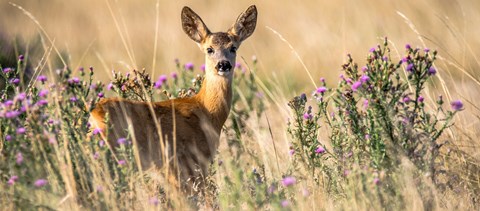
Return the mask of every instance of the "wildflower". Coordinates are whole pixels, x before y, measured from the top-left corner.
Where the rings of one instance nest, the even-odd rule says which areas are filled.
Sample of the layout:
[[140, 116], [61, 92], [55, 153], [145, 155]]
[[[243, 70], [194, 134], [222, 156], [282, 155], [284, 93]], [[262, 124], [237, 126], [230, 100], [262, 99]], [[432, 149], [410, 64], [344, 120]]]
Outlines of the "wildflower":
[[305, 120], [309, 120], [312, 119], [313, 116], [311, 114], [307, 113], [306, 112], [303, 116], [303, 117]]
[[93, 90], [97, 89], [97, 84], [92, 84], [90, 87], [91, 90]]
[[350, 173], [350, 171], [348, 170], [344, 170], [344, 174], [343, 172], [344, 176], [348, 176]]
[[3, 73], [7, 74], [8, 73], [14, 70], [11, 68], [4, 68], [3, 71]]
[[320, 80], [322, 83], [325, 83], [325, 78], [321, 77]]
[[294, 149], [290, 149], [289, 151], [289, 155], [292, 156], [295, 154], [295, 150]]
[[411, 62], [409, 65], [408, 63], [406, 70], [409, 72], [413, 72], [413, 68], [414, 66]]
[[157, 81], [155, 82], [153, 87], [156, 89], [161, 89], [161, 88], [163, 84], [163, 82], [159, 81]]
[[47, 96], [49, 92], [47, 89], [42, 89], [44, 90], [40, 90], [38, 94], [39, 97], [43, 97], [42, 98]]
[[366, 72], [368, 70], [367, 66], [364, 66], [360, 69], [364, 72]]
[[127, 139], [125, 138], [119, 138], [117, 141], [117, 142], [119, 145], [123, 145], [127, 143]]
[[45, 179], [39, 179], [34, 182], [34, 186], [38, 188], [42, 187], [48, 184], [48, 181]]
[[118, 163], [118, 165], [125, 165], [127, 162], [124, 160], [119, 160]]
[[365, 75], [362, 75], [360, 79], [361, 82], [364, 83], [365, 83], [370, 80], [369, 76]]
[[41, 82], [43, 84], [47, 81], [47, 77], [44, 75], [39, 75], [37, 78], [37, 80]]
[[91, 65], [89, 68], [90, 72], [93, 72], [93, 68], [94, 69]]
[[24, 55], [19, 55], [18, 59], [20, 60], [18, 61], [23, 61], [24, 59]]
[[406, 49], [410, 50], [411, 49], [411, 45], [410, 44], [406, 44], [405, 47]]
[[10, 135], [6, 135], [5, 137], [5, 141], [11, 141], [12, 140], [12, 136]]
[[366, 134], [365, 137], [366, 140], [369, 140], [371, 138], [369, 134]]
[[80, 83], [80, 79], [78, 77], [74, 77], [70, 79], [69, 78], [68, 83], [73, 84], [79, 84]]
[[433, 66], [428, 69], [428, 74], [431, 75], [435, 75], [437, 71], [436, 70]]
[[463, 104], [460, 100], [456, 100], [451, 102], [451, 106], [454, 111], [458, 111], [462, 110], [463, 106]]
[[207, 65], [203, 64], [200, 66], [200, 70], [203, 72], [205, 72], [206, 68], [206, 66]]
[[94, 135], [100, 134], [102, 132], [101, 128], [95, 128], [92, 133]]
[[16, 133], [20, 135], [25, 133], [26, 131], [27, 130], [23, 127], [19, 127], [21, 128], [17, 128]]
[[379, 185], [380, 183], [380, 179], [376, 177], [376, 178], [373, 179], [373, 183], [376, 185]]
[[171, 76], [173, 79], [177, 79], [178, 75], [177, 77], [177, 73], [173, 72], [172, 71]]
[[291, 203], [287, 200], [283, 200], [281, 203], [281, 206], [284, 207], [284, 208], [289, 206], [290, 204]]
[[371, 53], [375, 52], [376, 49], [373, 47], [371, 48], [370, 48], [369, 52], [371, 52]]
[[157, 206], [159, 203], [159, 201], [157, 197], [153, 197], [149, 199], [149, 203], [155, 206]]
[[79, 72], [83, 73], [84, 72], [84, 68], [82, 67], [80, 67], [78, 68]]
[[304, 93], [302, 93], [300, 97], [302, 101], [306, 101], [307, 99], [306, 94]]
[[403, 99], [404, 104], [405, 103], [408, 103], [412, 100], [407, 96], [406, 95]]
[[296, 184], [296, 180], [295, 177], [291, 176], [290, 176], [283, 178], [283, 180], [281, 182], [283, 186], [288, 187]]
[[112, 89], [114, 85], [111, 83], [110, 82], [107, 86], [107, 90], [112, 90]]
[[93, 157], [96, 161], [100, 156], [99, 152], [95, 152], [93, 155]]
[[74, 103], [78, 101], [79, 100], [75, 97], [72, 97], [68, 100], [70, 100], [70, 102]]
[[7, 184], [11, 186], [15, 184], [14, 183], [18, 180], [18, 176], [14, 175], [10, 177], [7, 183]]
[[431, 50], [429, 48], [425, 48], [424, 51], [426, 53], [427, 53]]
[[100, 92], [97, 94], [98, 98], [103, 98], [104, 96], [103, 92]]
[[325, 150], [322, 146], [318, 146], [315, 151], [315, 153], [320, 154], [324, 153], [325, 151]]
[[385, 56], [381, 59], [384, 61], [388, 61], [388, 57], [386, 56]]
[[17, 153], [16, 157], [16, 161], [17, 165], [21, 165], [23, 162], [24, 158], [22, 153], [20, 152], [18, 153]]
[[363, 103], [363, 104], [364, 109], [367, 109], [369, 105], [369, 100], [367, 99], [365, 99]]
[[99, 146], [102, 147], [105, 145], [105, 141], [104, 140], [100, 140], [99, 142]]
[[318, 88], [317, 88], [316, 92], [322, 94], [326, 92], [327, 90], [327, 88], [323, 86]]
[[402, 63], [407, 63], [409, 58], [408, 55], [407, 57], [403, 57], [401, 60]]
[[21, 112], [14, 110], [16, 111], [9, 111], [5, 113], [5, 118], [9, 119], [13, 119], [17, 117], [21, 114]]
[[193, 71], [194, 67], [193, 63], [186, 63], [184, 66], [185, 70], [188, 70]]
[[160, 75], [158, 80], [162, 82], [163, 83], [165, 83], [167, 80], [167, 76], [165, 75]]
[[362, 83], [360, 81], [356, 81], [351, 87], [351, 88], [353, 91], [357, 91], [360, 86], [361, 88]]
[[218, 166], [221, 166], [223, 163], [223, 161], [221, 160], [218, 161]]
[[424, 97], [423, 96], [419, 96], [417, 100], [419, 101], [417, 102], [423, 103], [424, 101]]
[[41, 99], [43, 100], [39, 100], [36, 104], [38, 105], [36, 106], [42, 107], [48, 104], [48, 101], [44, 99]]
[[10, 84], [11, 83], [15, 85], [18, 85], [20, 82], [21, 81], [17, 78], [13, 78], [15, 79], [10, 80]]

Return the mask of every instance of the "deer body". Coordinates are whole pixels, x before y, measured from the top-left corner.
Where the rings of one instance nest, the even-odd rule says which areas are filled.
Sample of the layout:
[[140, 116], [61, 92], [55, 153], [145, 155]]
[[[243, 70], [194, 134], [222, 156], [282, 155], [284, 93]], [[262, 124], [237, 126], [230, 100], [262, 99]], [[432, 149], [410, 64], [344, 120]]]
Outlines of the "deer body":
[[255, 6], [251, 6], [239, 16], [233, 27], [226, 32], [211, 33], [199, 16], [188, 7], [184, 7], [182, 11], [182, 23], [185, 33], [193, 40], [198, 43], [202, 51], [206, 53], [206, 64], [205, 77], [200, 90], [195, 96], [181, 99], [175, 99], [159, 102], [141, 102], [115, 98], [103, 99], [95, 107], [91, 113], [90, 122], [92, 126], [101, 130], [101, 135], [108, 140], [109, 145], [114, 148], [118, 139], [130, 137], [138, 147], [142, 168], [148, 168], [154, 166], [159, 168], [166, 167], [179, 176], [180, 181], [174, 179], [176, 186], [180, 186], [188, 180], [193, 181], [198, 177], [207, 173], [208, 167], [215, 154], [219, 144], [220, 132], [228, 116], [231, 107], [233, 71], [236, 57], [236, 51], [242, 42], [253, 33], [256, 25], [257, 12]]

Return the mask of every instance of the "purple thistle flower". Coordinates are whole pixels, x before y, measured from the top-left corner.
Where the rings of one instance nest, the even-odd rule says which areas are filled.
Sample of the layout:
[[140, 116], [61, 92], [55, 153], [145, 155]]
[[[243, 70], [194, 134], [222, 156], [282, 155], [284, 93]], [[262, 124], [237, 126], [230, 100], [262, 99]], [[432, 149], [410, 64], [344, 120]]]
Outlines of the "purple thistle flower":
[[410, 50], [411, 49], [411, 45], [410, 44], [406, 44], [405, 47], [406, 49]]
[[295, 150], [294, 149], [290, 149], [289, 151], [289, 155], [292, 156], [295, 154]]
[[94, 69], [91, 65], [89, 68], [90, 72], [93, 72]]
[[316, 92], [322, 94], [326, 92], [327, 90], [327, 88], [323, 86], [318, 88], [317, 88]]
[[384, 61], [388, 61], [388, 57], [386, 56], [385, 56], [381, 59]]
[[365, 137], [366, 140], [369, 140], [371, 138], [369, 134], [366, 134]]
[[288, 187], [296, 184], [296, 180], [295, 177], [291, 176], [286, 176], [288, 177], [283, 178], [281, 182], [283, 186]]
[[430, 49], [429, 48], [425, 48], [424, 51], [426, 53], [430, 52]]
[[408, 61], [408, 57], [403, 57], [401, 60], [402, 63], [407, 63]]
[[5, 118], [10, 119], [12, 119], [18, 117], [21, 113], [21, 112], [14, 110], [16, 111], [10, 111], [5, 113]]
[[200, 66], [200, 70], [203, 72], [205, 72], [206, 68], [206, 66], [207, 65], [203, 64]]
[[406, 70], [409, 72], [413, 72], [413, 68], [414, 66], [411, 62], [409, 65], [408, 63]]
[[111, 83], [110, 82], [107, 86], [107, 90], [112, 90], [112, 89], [114, 85]]
[[369, 69], [365, 66], [364, 66], [360, 69], [364, 72], [365, 72]]
[[371, 52], [371, 53], [375, 52], [376, 49], [373, 47], [371, 48], [370, 48], [369, 52]]
[[156, 89], [160, 89], [162, 87], [163, 83], [163, 82], [158, 80], [158, 82], [157, 80], [154, 84], [154, 88]]
[[48, 184], [48, 181], [45, 179], [39, 179], [34, 182], [34, 186], [38, 188], [42, 187]]
[[97, 135], [101, 133], [102, 131], [102, 129], [100, 128], [95, 128], [92, 133], [93, 135]]
[[127, 143], [127, 139], [125, 138], [119, 138], [117, 141], [117, 142], [119, 145], [123, 145]]
[[315, 151], [316, 154], [322, 154], [326, 151], [322, 146], [318, 146]]
[[124, 160], [119, 160], [118, 163], [118, 165], [125, 165], [127, 162]]
[[325, 83], [325, 78], [321, 77], [320, 80], [322, 83]]
[[194, 67], [194, 64], [190, 62], [188, 64], [187, 62], [184, 66], [185, 69], [188, 70], [193, 71]]
[[367, 109], [369, 105], [369, 100], [367, 99], [365, 99], [363, 103], [363, 104], [364, 109]]
[[11, 68], [4, 68], [3, 71], [3, 73], [7, 74], [8, 73], [14, 70]]
[[149, 199], [149, 203], [155, 206], [157, 206], [159, 203], [159, 201], [157, 197], [153, 197]]
[[405, 103], [408, 103], [412, 100], [407, 96], [406, 95], [403, 99], [404, 104]]
[[20, 151], [18, 154], [17, 152], [16, 159], [16, 163], [17, 165], [21, 165], [23, 162], [24, 158], [22, 153]]
[[171, 76], [173, 79], [177, 79], [177, 77], [178, 77], [176, 72], [172, 72], [171, 75]]
[[92, 84], [90, 87], [91, 90], [93, 90], [97, 89], [97, 85], [96, 84]]
[[19, 127], [21, 128], [17, 128], [16, 131], [16, 132], [18, 135], [25, 134], [26, 130], [24, 127]]
[[360, 79], [361, 83], [365, 83], [370, 80], [369, 76], [365, 75], [362, 75]]
[[15, 184], [14, 183], [18, 180], [18, 176], [14, 175], [10, 177], [7, 183], [7, 184], [11, 186]]
[[373, 183], [376, 185], [379, 185], [380, 183], [380, 179], [376, 177], [376, 178], [373, 179]]
[[362, 84], [360, 81], [356, 81], [351, 87], [351, 88], [353, 91], [357, 91], [359, 87], [360, 88]]
[[167, 80], [167, 76], [165, 75], [160, 75], [158, 80], [162, 82], [163, 83], [165, 83]]
[[5, 141], [11, 141], [12, 140], [12, 136], [10, 135], [6, 135], [5, 137]]
[[313, 116], [312, 115], [308, 113], [304, 113], [303, 117], [305, 120], [309, 120], [312, 119]]
[[103, 147], [105, 145], [105, 141], [104, 140], [100, 140], [99, 143], [98, 143], [100, 147]]
[[283, 200], [281, 203], [281, 206], [285, 208], [289, 206], [290, 204], [291, 203], [287, 200]]
[[38, 96], [44, 98], [42, 97], [46, 97], [48, 95], [49, 91], [46, 89], [42, 89], [44, 90], [39, 91]]
[[81, 72], [84, 72], [84, 67], [80, 67], [77, 69]]
[[69, 78], [68, 83], [73, 84], [79, 84], [80, 83], [80, 79], [78, 77], [74, 77], [70, 79]]
[[75, 97], [72, 97], [68, 100], [70, 100], [70, 102], [74, 103], [78, 101], [79, 100]]
[[15, 78], [11, 80], [10, 79], [10, 83], [15, 84], [13, 85], [18, 85], [20, 83], [20, 79], [16, 78]]
[[419, 96], [417, 100], [419, 101], [417, 102], [423, 103], [424, 101], [424, 97], [423, 96]]
[[101, 92], [100, 92], [96, 95], [100, 98], [103, 98], [104, 96], [105, 95]]
[[242, 66], [240, 62], [238, 62], [235, 64], [235, 68], [239, 69], [243, 67]]
[[428, 74], [431, 75], [435, 75], [437, 71], [436, 70], [433, 66], [428, 69]]
[[100, 156], [99, 152], [95, 152], [93, 155], [93, 157], [96, 161]]
[[48, 101], [44, 99], [41, 99], [43, 100], [39, 100], [36, 104], [38, 105], [36, 106], [42, 107], [48, 104]]
[[44, 75], [39, 75], [37, 78], [37, 80], [41, 82], [43, 84], [47, 81], [47, 77]]
[[3, 104], [5, 107], [9, 107], [13, 105], [15, 103], [11, 100], [8, 100], [3, 103]]
[[462, 110], [463, 106], [463, 104], [460, 100], [456, 100], [451, 102], [451, 106], [454, 111], [458, 111]]
[[18, 61], [23, 61], [25, 57], [23, 56], [25, 55], [19, 55], [18, 59], [20, 60]]

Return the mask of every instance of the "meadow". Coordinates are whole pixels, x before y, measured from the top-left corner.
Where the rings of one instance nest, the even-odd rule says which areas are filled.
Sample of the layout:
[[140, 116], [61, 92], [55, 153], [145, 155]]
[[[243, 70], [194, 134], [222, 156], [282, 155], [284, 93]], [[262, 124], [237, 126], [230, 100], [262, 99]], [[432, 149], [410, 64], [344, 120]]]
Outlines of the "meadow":
[[[479, 29], [475, 26], [480, 18], [480, 2], [474, 0], [458, 1], [375, 1], [363, 0], [283, 2], [273, 1], [98, 1], [88, 0], [72, 2], [13, 0], [0, 3], [0, 88], [0, 206], [7, 210], [28, 209], [55, 210], [111, 209], [134, 209], [149, 210], [168, 209], [327, 210], [479, 210], [480, 197], [479, 109], [475, 99], [480, 96]], [[220, 149], [209, 174], [204, 176], [205, 187], [186, 197], [179, 193], [164, 180], [161, 171], [138, 169], [138, 153], [130, 140], [119, 140], [122, 144], [114, 156], [94, 129], [88, 125], [89, 111], [101, 98], [114, 96], [144, 101], [155, 101], [186, 96], [198, 89], [203, 76], [203, 54], [183, 32], [180, 21], [180, 9], [187, 4], [198, 13], [214, 32], [226, 30], [239, 13], [252, 4], [256, 4], [259, 11], [257, 30], [239, 49], [235, 75], [233, 107], [222, 133]]]

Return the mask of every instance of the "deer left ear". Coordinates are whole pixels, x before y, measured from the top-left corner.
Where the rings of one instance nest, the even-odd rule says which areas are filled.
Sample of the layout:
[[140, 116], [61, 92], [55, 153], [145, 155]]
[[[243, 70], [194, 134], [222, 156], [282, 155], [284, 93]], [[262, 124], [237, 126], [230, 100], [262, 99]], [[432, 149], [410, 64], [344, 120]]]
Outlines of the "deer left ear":
[[228, 32], [236, 36], [237, 37], [239, 42], [243, 41], [247, 38], [252, 35], [256, 27], [257, 19], [257, 10], [255, 5], [252, 5], [244, 12], [239, 15], [235, 24], [230, 28]]

